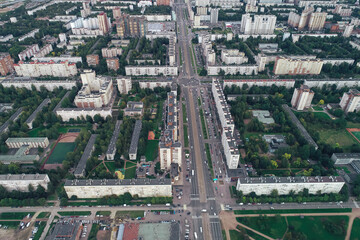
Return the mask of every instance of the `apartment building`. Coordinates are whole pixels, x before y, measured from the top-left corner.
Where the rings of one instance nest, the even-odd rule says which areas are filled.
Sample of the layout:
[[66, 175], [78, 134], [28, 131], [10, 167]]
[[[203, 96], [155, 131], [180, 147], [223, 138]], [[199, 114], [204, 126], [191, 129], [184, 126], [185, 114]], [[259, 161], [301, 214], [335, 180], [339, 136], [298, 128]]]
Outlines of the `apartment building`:
[[346, 114], [349, 112], [354, 112], [359, 110], [360, 106], [360, 92], [356, 89], [350, 89], [349, 91], [344, 93], [342, 97], [340, 102], [340, 106]]
[[306, 58], [302, 59], [298, 58], [280, 57], [277, 57], [274, 67], [274, 73], [277, 75], [315, 75], [320, 74], [323, 65], [323, 61], [319, 59], [312, 59]]
[[237, 49], [223, 49], [221, 52], [221, 61], [227, 65], [236, 64], [234, 65], [238, 65], [249, 62], [248, 61], [248, 58], [246, 57], [244, 52], [239, 52], [239, 50]]
[[273, 34], [274, 32], [276, 21], [276, 16], [272, 15], [254, 15], [254, 21], [251, 15], [247, 13], [247, 14], [242, 15], [241, 26], [240, 31], [245, 34], [248, 35], [262, 35]]
[[97, 66], [99, 63], [99, 56], [96, 54], [90, 54], [92, 55], [88, 55], [87, 54], [86, 59], [88, 66]]
[[106, 58], [106, 61], [107, 67], [110, 71], [111, 70], [117, 71], [118, 70], [120, 66], [119, 63], [119, 59], [117, 58]]
[[127, 77], [121, 77], [123, 78], [119, 78], [115, 81], [117, 81], [117, 85], [119, 93], [122, 94], [128, 94], [128, 93], [132, 88], [132, 82], [131, 78]]
[[6, 74], [13, 73], [14, 71], [14, 65], [13, 60], [10, 55], [11, 54], [5, 53], [1, 54], [0, 55], [0, 74], [3, 76], [8, 75]]
[[314, 92], [307, 86], [302, 84], [300, 88], [296, 88], [294, 91], [291, 102], [292, 107], [296, 109], [297, 110], [303, 110], [309, 108], [311, 105], [312, 100], [314, 96]]
[[14, 64], [15, 71], [18, 76], [31, 77], [49, 76], [60, 77], [68, 77], [72, 76], [77, 75], [77, 68], [75, 63], [69, 63], [68, 61], [60, 62], [48, 61], [50, 62], [38, 62], [40, 61], [30, 62], [26, 63], [26, 62], [21, 61], [16, 64]]

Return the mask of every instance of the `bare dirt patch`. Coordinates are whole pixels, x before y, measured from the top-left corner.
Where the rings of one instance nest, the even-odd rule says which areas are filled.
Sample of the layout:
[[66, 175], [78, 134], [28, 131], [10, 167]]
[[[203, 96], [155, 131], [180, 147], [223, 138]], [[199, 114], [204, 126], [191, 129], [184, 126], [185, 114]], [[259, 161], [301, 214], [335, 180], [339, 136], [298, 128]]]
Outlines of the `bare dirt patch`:
[[80, 133], [78, 132], [71, 132], [64, 134], [60, 136], [58, 142], [75, 142], [76, 139]]
[[99, 230], [97, 234], [97, 239], [103, 239], [105, 240], [110, 239], [111, 235], [111, 231], [109, 230]]

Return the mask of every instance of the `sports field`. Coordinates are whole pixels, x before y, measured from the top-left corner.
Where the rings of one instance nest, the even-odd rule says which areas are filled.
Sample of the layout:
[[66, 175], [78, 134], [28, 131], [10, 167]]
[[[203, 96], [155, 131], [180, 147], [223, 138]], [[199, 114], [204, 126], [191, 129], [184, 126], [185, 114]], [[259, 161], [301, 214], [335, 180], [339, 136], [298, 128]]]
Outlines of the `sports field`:
[[158, 150], [159, 140], [148, 140], [147, 143], [145, 153], [146, 161], [154, 161], [156, 158], [158, 154]]
[[348, 128], [346, 129], [357, 141], [358, 142], [360, 143], [360, 128]]
[[67, 153], [70, 152], [71, 152], [75, 149], [76, 145], [75, 142], [59, 142], [56, 146], [52, 153], [47, 161], [47, 164], [61, 164], [65, 158]]
[[356, 132], [352, 132], [352, 133], [357, 139], [358, 140], [360, 141], [360, 132], [358, 131]]

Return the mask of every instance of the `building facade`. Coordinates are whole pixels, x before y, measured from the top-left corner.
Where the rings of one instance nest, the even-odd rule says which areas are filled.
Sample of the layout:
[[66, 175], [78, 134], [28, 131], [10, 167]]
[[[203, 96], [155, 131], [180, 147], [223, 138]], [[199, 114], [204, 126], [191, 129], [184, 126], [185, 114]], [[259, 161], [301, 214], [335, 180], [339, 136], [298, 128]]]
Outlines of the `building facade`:
[[135, 76], [147, 75], [152, 76], [164, 75], [165, 76], [177, 76], [178, 74], [178, 67], [174, 66], [173, 67], [169, 66], [127, 66], [125, 67], [126, 75]]
[[118, 78], [117, 80], [117, 84], [118, 90], [120, 94], [128, 94], [128, 93], [132, 88], [132, 82], [131, 78], [127, 77], [121, 77], [123, 78]]
[[239, 86], [241, 89], [245, 84], [249, 87], [256, 86], [263, 86], [270, 87], [273, 85], [279, 86], [283, 86], [287, 88], [291, 88], [294, 87], [295, 83], [295, 80], [293, 79], [243, 79], [239, 80], [224, 80], [224, 87], [226, 86], [231, 87], [232, 85]]
[[96, 115], [98, 115], [105, 119], [109, 116], [111, 117], [112, 115], [112, 110], [109, 106], [105, 108], [93, 108], [95, 109], [89, 108], [60, 108], [56, 110], [56, 115], [60, 116], [62, 120], [62, 121], [67, 122], [71, 120], [72, 119], [76, 120], [78, 118], [82, 119], [80, 118], [86, 119], [87, 115], [93, 119]]
[[91, 54], [93, 55], [88, 55], [87, 54], [86, 59], [88, 66], [97, 66], [99, 63], [99, 56], [96, 54]]
[[110, 70], [116, 71], [118, 70], [120, 66], [119, 63], [119, 59], [117, 58], [106, 58], [107, 69], [108, 68]]
[[246, 195], [252, 193], [250, 192], [255, 192], [257, 196], [264, 195], [270, 195], [273, 190], [277, 190], [279, 195], [288, 195], [292, 191], [298, 193], [304, 190], [304, 188], [308, 189], [310, 194], [317, 194], [319, 191], [323, 194], [335, 193], [339, 193], [345, 183], [342, 177], [336, 176], [310, 177], [271, 177], [249, 178], [239, 178], [236, 189]]
[[234, 65], [238, 65], [249, 62], [248, 61], [248, 58], [246, 57], [244, 52], [239, 52], [239, 50], [237, 49], [223, 49], [221, 52], [221, 60], [227, 65], [236, 64]]
[[276, 21], [276, 16], [272, 15], [255, 15], [253, 20], [251, 15], [249, 14], [244, 14], [243, 16], [242, 14], [241, 26], [240, 31], [245, 34], [248, 35], [255, 35], [259, 34], [260, 35], [273, 34], [274, 32]]
[[360, 93], [358, 90], [354, 89], [350, 89], [349, 92], [345, 92], [342, 97], [340, 102], [340, 106], [345, 113], [358, 111], [360, 107]]
[[10, 55], [11, 54], [6, 53], [4, 54], [0, 54], [0, 73], [3, 77], [4, 76], [10, 73], [14, 72], [14, 65], [13, 60]]
[[323, 29], [324, 27], [327, 15], [327, 13], [325, 12], [314, 12], [313, 14], [312, 12], [309, 22], [308, 29], [311, 31], [318, 31]]
[[5, 142], [9, 149], [10, 148], [19, 148], [23, 146], [28, 146], [31, 148], [44, 148], [48, 147], [49, 143], [49, 141], [47, 137], [36, 137], [32, 138], [8, 138]]
[[109, 24], [109, 20], [106, 13], [103, 12], [101, 13], [97, 16], [99, 23], [99, 29], [105, 34], [106, 34], [110, 31], [111, 25]]
[[0, 175], [0, 185], [4, 187], [10, 192], [14, 190], [16, 191], [27, 192], [29, 191], [29, 185], [30, 185], [35, 189], [37, 189], [38, 185], [42, 186], [46, 191], [48, 187], [48, 183], [50, 183], [50, 180], [47, 174], [13, 174], [15, 175], [9, 174], [7, 175], [3, 174], [5, 175]]
[[281, 57], [277, 57], [274, 67], [274, 74], [279, 75], [316, 75], [320, 74], [323, 65], [323, 61], [319, 59], [297, 59]]
[[312, 100], [314, 96], [314, 92], [307, 86], [306, 85], [302, 85], [300, 88], [296, 88], [294, 91], [291, 102], [292, 107], [296, 109], [297, 110], [303, 110], [309, 108], [311, 105]]

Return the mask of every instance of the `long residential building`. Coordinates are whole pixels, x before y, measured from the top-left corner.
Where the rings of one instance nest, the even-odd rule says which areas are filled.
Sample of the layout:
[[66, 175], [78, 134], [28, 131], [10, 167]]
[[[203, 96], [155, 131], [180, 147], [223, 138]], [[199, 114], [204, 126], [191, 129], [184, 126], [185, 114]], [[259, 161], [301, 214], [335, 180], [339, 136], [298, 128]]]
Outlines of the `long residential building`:
[[49, 141], [47, 137], [34, 137], [30, 138], [8, 138], [5, 142], [9, 149], [10, 148], [19, 148], [23, 146], [28, 146], [31, 148], [44, 148], [48, 147], [49, 143]]
[[172, 163], [178, 164], [178, 166], [181, 166], [182, 160], [182, 146], [178, 138], [178, 104], [176, 99], [177, 95], [176, 90], [172, 90], [172, 91], [168, 93], [166, 102], [167, 110], [166, 119], [165, 130], [161, 139], [159, 143], [159, 151], [160, 165], [161, 169], [169, 170]]
[[62, 119], [62, 121], [67, 122], [71, 120], [72, 119], [76, 120], [78, 118], [82, 119], [80, 118], [86, 119], [87, 115], [93, 119], [97, 114], [105, 119], [109, 116], [112, 117], [112, 111], [111, 107], [106, 107], [102, 108], [60, 108], [56, 111], [56, 115], [60, 116]]
[[279, 195], [288, 195], [292, 191], [298, 193], [304, 190], [304, 188], [308, 189], [310, 194], [317, 194], [319, 191], [323, 194], [335, 193], [339, 193], [345, 183], [343, 178], [338, 176], [323, 176], [309, 177], [304, 176], [300, 177], [270, 177], [248, 178], [239, 178], [236, 188], [238, 191], [242, 191], [246, 195], [255, 192], [257, 196], [264, 195], [270, 195], [273, 190], [277, 190]]
[[238, 74], [243, 75], [243, 74], [248, 75], [253, 75], [251, 74], [257, 75], [258, 73], [258, 66], [256, 65], [227, 65], [221, 66], [223, 65], [219, 65], [217, 66], [207, 66], [208, 75], [213, 76], [219, 75], [220, 71], [224, 71], [225, 75], [229, 74], [234, 75]]
[[274, 74], [279, 75], [316, 75], [320, 74], [323, 65], [323, 61], [319, 59], [297, 59], [281, 57], [278, 57], [275, 62], [274, 69]]
[[114, 160], [116, 152], [116, 143], [118, 139], [120, 131], [121, 123], [122, 125], [122, 120], [117, 120], [114, 129], [113, 134], [111, 139], [107, 150], [106, 155], [107, 160]]
[[4, 187], [10, 192], [14, 190], [16, 191], [27, 192], [29, 191], [29, 185], [31, 185], [36, 190], [39, 185], [41, 186], [46, 190], [47, 190], [50, 180], [47, 174], [2, 174], [4, 175], [0, 175], [0, 185]]
[[270, 87], [273, 85], [279, 86], [283, 86], [287, 88], [291, 88], [294, 87], [295, 83], [295, 80], [293, 79], [247, 79], [231, 80], [225, 79], [224, 82], [224, 87], [226, 87], [226, 86], [230, 87], [233, 85], [237, 86], [241, 88], [246, 84], [248, 87], [257, 86], [263, 86]]
[[25, 122], [28, 126], [30, 130], [31, 129], [33, 128], [33, 122], [35, 119], [37, 115], [44, 107], [48, 105], [48, 104], [52, 101], [48, 98], [44, 99], [43, 101], [36, 109], [28, 118]]
[[145, 80], [140, 80], [139, 83], [140, 88], [144, 89], [147, 88], [154, 90], [154, 88], [159, 87], [163, 87], [163, 88], [167, 87], [171, 87], [172, 83], [172, 80], [165, 80], [167, 79], [162, 80], [158, 79], [160, 80], [149, 80], [143, 81]]
[[82, 180], [78, 179], [72, 180], [66, 180], [64, 187], [66, 192], [69, 197], [73, 196], [77, 196], [79, 198], [99, 198], [112, 195], [122, 195], [125, 193], [129, 192], [132, 196], [137, 195], [141, 198], [150, 197], [172, 197], [172, 190], [171, 179], [146, 179], [87, 179]]
[[56, 88], [62, 87], [62, 88], [70, 90], [77, 85], [75, 80], [53, 80], [47, 81], [28, 79], [21, 80], [19, 79], [6, 79], [0, 82], [0, 84], [4, 87], [9, 87], [13, 86], [16, 88], [25, 88], [31, 90], [33, 85], [35, 87], [37, 91], [40, 91], [41, 87], [45, 87], [47, 90], [52, 91]]
[[38, 52], [40, 51], [40, 49], [38, 45], [39, 44], [34, 44], [27, 47], [27, 48], [18, 54], [18, 56], [20, 60], [21, 61], [27, 60], [26, 59], [26, 58], [30, 59], [33, 56]]
[[89, 139], [85, 148], [78, 164], [74, 172], [74, 176], [77, 177], [85, 177], [85, 173], [86, 163], [89, 158], [90, 158], [93, 151], [95, 147], [94, 146], [97, 136], [97, 134], [92, 134]]
[[60, 62], [56, 63], [52, 61], [48, 62], [36, 62], [38, 61], [26, 63], [22, 61], [21, 61], [14, 65], [17, 76], [33, 77], [48, 76], [62, 77], [66, 77], [73, 76], [77, 74], [77, 68], [75, 63], [70, 63], [66, 61], [64, 62]]
[[142, 126], [142, 121], [140, 120], [136, 120], [133, 133], [132, 136], [131, 142], [129, 150], [129, 159], [131, 160], [135, 160], [137, 159], [137, 155], [138, 145], [140, 134]]
[[167, 76], [177, 76], [178, 74], [178, 67], [174, 66], [170, 67], [172, 66], [127, 66], [125, 67], [126, 75], [135, 76], [139, 76], [143, 75], [154, 76], [162, 75]]

